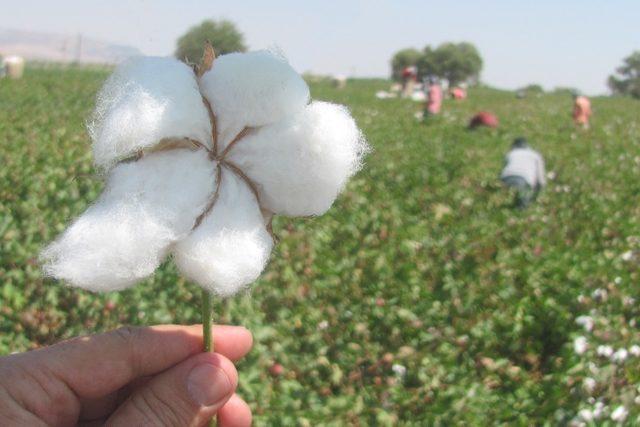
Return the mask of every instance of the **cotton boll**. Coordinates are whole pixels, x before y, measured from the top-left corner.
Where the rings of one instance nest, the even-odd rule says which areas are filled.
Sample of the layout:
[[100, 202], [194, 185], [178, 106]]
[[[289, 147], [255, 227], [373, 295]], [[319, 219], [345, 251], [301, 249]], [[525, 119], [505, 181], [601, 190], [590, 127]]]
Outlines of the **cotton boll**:
[[[246, 126], [257, 127], [276, 122], [303, 109], [309, 101], [309, 90], [307, 85], [299, 74], [282, 58], [266, 50], [246, 53], [233, 53], [221, 56], [214, 61], [212, 69], [204, 74], [200, 80], [201, 91], [210, 102], [216, 115], [219, 132], [227, 134], [229, 128], [240, 130]], [[221, 147], [223, 148], [234, 135], [227, 138], [221, 138]]]
[[587, 339], [583, 336], [579, 336], [581, 337], [577, 337], [574, 341], [574, 350], [576, 354], [581, 355], [585, 353], [587, 351], [588, 347], [588, 343]]
[[618, 350], [611, 356], [612, 361], [616, 362], [617, 363], [623, 363], [627, 359], [629, 354], [627, 350], [623, 348], [622, 348]]
[[166, 256], [171, 245], [189, 233], [197, 217], [204, 208], [215, 187], [214, 166], [203, 151], [192, 152], [183, 149], [151, 154], [136, 162], [123, 163], [115, 167], [109, 176], [105, 190], [99, 200], [82, 215], [52, 244], [44, 250], [42, 255], [45, 273], [67, 281], [76, 286], [95, 291], [110, 291], [125, 288], [152, 274]]
[[138, 150], [156, 145], [164, 138], [178, 138], [189, 137], [209, 145], [211, 138], [211, 125], [208, 113], [204, 105], [194, 73], [187, 65], [173, 58], [147, 57], [140, 57], [129, 60], [119, 66], [100, 91], [93, 119], [89, 126], [89, 132], [93, 141], [94, 160], [99, 167], [107, 169], [120, 160], [129, 157]]
[[166, 254], [166, 249], [175, 237], [168, 228], [159, 223], [151, 216], [134, 204], [124, 202], [113, 204], [99, 201], [71, 225], [67, 231], [55, 242], [45, 249], [42, 255], [45, 261], [44, 270], [46, 274], [66, 281], [75, 286], [94, 291], [107, 291], [123, 289], [152, 274], [162, 261]]
[[589, 422], [593, 421], [594, 416], [592, 411], [590, 409], [586, 408], [581, 410], [580, 410], [578, 414], [579, 418], [584, 421]]
[[264, 220], [254, 195], [244, 181], [228, 169], [223, 169], [219, 196], [213, 208], [198, 227], [186, 238], [182, 240], [175, 246], [174, 253], [175, 262], [184, 275], [210, 291], [222, 296], [230, 296], [257, 279], [266, 263], [273, 244], [271, 236], [266, 230]]
[[590, 332], [592, 331], [595, 323], [592, 317], [591, 316], [581, 315], [583, 316], [578, 316], [576, 319], [576, 323], [579, 325], [584, 327], [585, 331]]
[[349, 178], [359, 169], [363, 155], [367, 152], [368, 147], [350, 114], [344, 107], [324, 102], [314, 102], [299, 113], [274, 124], [257, 129], [238, 142], [229, 153], [230, 160], [242, 169], [257, 185], [263, 207], [271, 212], [292, 216], [320, 215], [328, 209]]
[[588, 394], [592, 394], [595, 389], [597, 385], [597, 384], [596, 380], [590, 377], [586, 377], [583, 381], [583, 385], [582, 383], [584, 389]]
[[611, 346], [607, 345], [601, 345], [599, 346], [598, 346], [596, 351], [598, 355], [599, 356], [608, 358], [612, 356], [614, 352], [613, 348]]
[[616, 422], [621, 423], [625, 421], [628, 415], [628, 411], [625, 406], [621, 405], [620, 404], [611, 414], [611, 419]]

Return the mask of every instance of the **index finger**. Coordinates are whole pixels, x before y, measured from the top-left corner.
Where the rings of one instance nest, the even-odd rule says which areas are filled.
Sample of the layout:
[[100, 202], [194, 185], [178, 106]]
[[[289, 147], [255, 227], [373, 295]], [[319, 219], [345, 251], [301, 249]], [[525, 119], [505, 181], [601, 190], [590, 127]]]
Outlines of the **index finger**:
[[[99, 397], [119, 389], [136, 378], [152, 375], [163, 371], [191, 356], [203, 351], [202, 327], [198, 325], [185, 326], [175, 325], [161, 325], [148, 327], [126, 327], [102, 334], [76, 338], [18, 356], [26, 363], [35, 363], [31, 368], [44, 368], [66, 383], [78, 396], [88, 398]], [[252, 335], [246, 328], [233, 326], [213, 326], [213, 339], [215, 351], [232, 360], [236, 360], [244, 356], [252, 347]]]

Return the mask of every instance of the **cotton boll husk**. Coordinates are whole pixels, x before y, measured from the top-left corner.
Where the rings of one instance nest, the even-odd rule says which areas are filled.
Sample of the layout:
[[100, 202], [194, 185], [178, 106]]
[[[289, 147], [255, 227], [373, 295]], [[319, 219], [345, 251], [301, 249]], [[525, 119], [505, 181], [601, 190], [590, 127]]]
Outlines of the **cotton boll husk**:
[[223, 169], [219, 196], [213, 208], [198, 227], [186, 238], [177, 243], [174, 249], [174, 261], [184, 275], [208, 290], [222, 296], [231, 296], [257, 279], [267, 262], [273, 243], [272, 238], [266, 230], [265, 223], [254, 195], [244, 181], [227, 169]]
[[300, 112], [277, 123], [263, 127], [253, 131], [234, 146], [229, 154], [230, 160], [243, 170], [258, 187], [262, 206], [273, 213], [294, 216], [320, 215], [327, 211], [348, 179], [360, 168], [363, 155], [368, 151], [368, 146], [347, 109], [341, 106], [324, 102], [313, 102]]
[[118, 67], [100, 91], [92, 122], [89, 125], [89, 132], [93, 141], [94, 162], [101, 168], [108, 169], [119, 160], [129, 157], [138, 150], [156, 145], [164, 138], [178, 138], [189, 137], [210, 145], [211, 125], [208, 113], [202, 99], [196, 78], [191, 68], [176, 59], [156, 57], [139, 57], [128, 60]]
[[215, 187], [215, 167], [203, 151], [191, 151], [183, 149], [150, 154], [136, 162], [118, 164], [110, 173], [105, 190], [97, 202], [84, 213], [53, 243], [43, 251], [44, 270], [46, 274], [65, 280], [73, 285], [93, 291], [109, 291], [123, 289], [152, 274], [166, 256], [172, 244], [189, 234], [197, 216], [202, 212]]
[[276, 122], [301, 110], [309, 101], [309, 88], [300, 75], [289, 65], [285, 59], [267, 51], [257, 51], [246, 53], [233, 53], [220, 56], [214, 61], [212, 69], [204, 74], [200, 80], [201, 91], [210, 102], [217, 118], [218, 130], [222, 135], [220, 141], [222, 149], [244, 126], [257, 127]]

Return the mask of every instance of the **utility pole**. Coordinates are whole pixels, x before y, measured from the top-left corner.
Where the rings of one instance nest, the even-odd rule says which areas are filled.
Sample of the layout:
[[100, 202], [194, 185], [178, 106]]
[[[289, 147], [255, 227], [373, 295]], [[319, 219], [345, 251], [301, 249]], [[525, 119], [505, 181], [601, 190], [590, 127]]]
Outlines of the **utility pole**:
[[76, 52], [75, 63], [80, 64], [82, 53], [82, 35], [80, 32], [77, 37]]

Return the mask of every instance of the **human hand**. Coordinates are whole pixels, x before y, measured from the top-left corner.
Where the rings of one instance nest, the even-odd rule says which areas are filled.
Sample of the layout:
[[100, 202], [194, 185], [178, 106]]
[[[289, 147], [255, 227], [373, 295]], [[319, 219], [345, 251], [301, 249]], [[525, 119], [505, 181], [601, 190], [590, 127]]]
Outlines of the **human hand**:
[[126, 327], [103, 334], [76, 338], [41, 349], [0, 358], [0, 425], [58, 426], [81, 425], [138, 426], [201, 426], [217, 414], [218, 426], [247, 426], [251, 424], [251, 413], [247, 404], [235, 394], [238, 379], [236, 370], [232, 362], [244, 356], [252, 346], [252, 334], [244, 327], [218, 326], [213, 329], [215, 353], [203, 353], [202, 326], [161, 325], [150, 327]]

